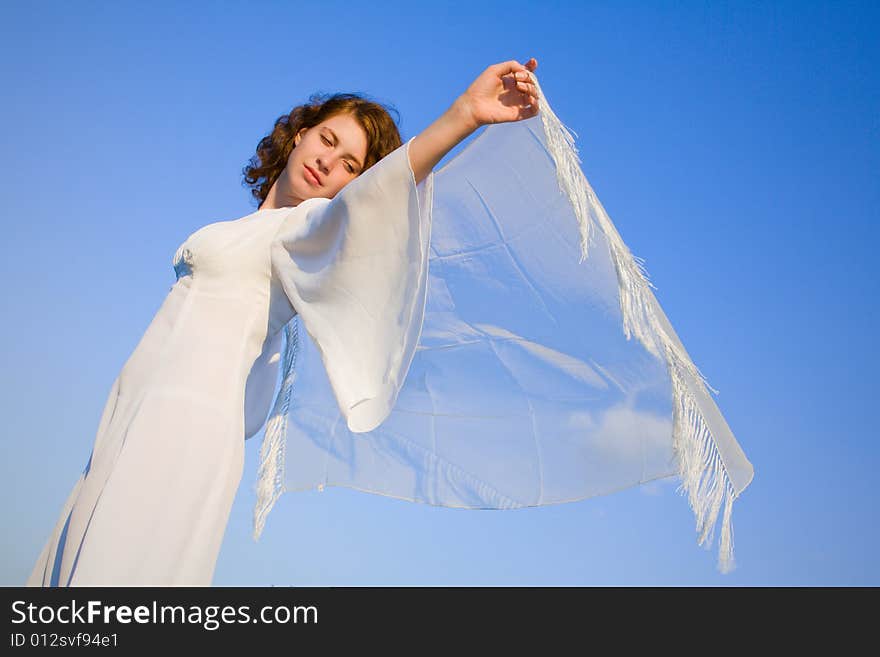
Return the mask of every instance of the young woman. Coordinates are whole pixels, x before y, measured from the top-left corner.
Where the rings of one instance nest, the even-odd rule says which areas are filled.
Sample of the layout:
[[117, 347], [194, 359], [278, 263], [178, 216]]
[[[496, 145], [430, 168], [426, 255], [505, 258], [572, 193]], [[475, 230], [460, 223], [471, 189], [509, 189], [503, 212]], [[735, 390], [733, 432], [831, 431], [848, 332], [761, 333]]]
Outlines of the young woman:
[[[292, 109], [260, 143], [245, 176], [260, 204], [259, 210], [239, 219], [208, 224], [191, 235], [177, 250], [173, 262], [178, 279], [112, 386], [101, 420], [90, 459], [68, 498], [27, 583], [34, 586], [209, 585], [243, 468], [244, 439], [253, 436], [264, 423], [275, 381], [270, 361], [276, 356], [282, 328], [298, 313], [321, 349], [339, 405], [352, 431], [367, 431], [381, 423], [394, 401], [391, 379], [399, 373], [415, 300], [414, 287], [424, 283], [426, 216], [422, 184], [446, 153], [481, 125], [524, 120], [538, 114], [537, 92], [528, 75], [538, 64], [532, 58], [524, 64], [512, 60], [487, 67], [435, 122], [405, 145], [385, 108], [352, 94], [341, 94]], [[357, 347], [338, 334], [341, 322], [360, 328]]]

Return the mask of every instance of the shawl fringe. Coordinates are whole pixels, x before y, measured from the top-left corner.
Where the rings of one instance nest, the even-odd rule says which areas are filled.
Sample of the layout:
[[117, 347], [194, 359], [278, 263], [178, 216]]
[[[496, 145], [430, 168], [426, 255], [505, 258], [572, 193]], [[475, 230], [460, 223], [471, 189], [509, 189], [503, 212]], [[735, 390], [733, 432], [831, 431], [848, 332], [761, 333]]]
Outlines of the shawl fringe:
[[633, 255], [623, 241], [585, 176], [571, 132], [558, 118], [546, 102], [536, 77], [530, 73], [532, 83], [536, 86], [541, 117], [549, 152], [555, 163], [560, 190], [568, 197], [579, 223], [581, 238], [581, 263], [587, 258], [595, 221], [607, 240], [617, 275], [624, 332], [628, 341], [634, 335], [649, 352], [659, 359], [664, 357], [671, 378], [674, 398], [673, 450], [676, 455], [681, 484], [676, 492], [687, 492], [690, 505], [695, 514], [699, 545], [710, 547], [722, 500], [725, 504], [722, 522], [718, 566], [720, 572], [727, 573], [734, 568], [731, 515], [733, 502], [737, 497], [718, 448], [693, 396], [688, 389], [684, 373], [690, 373], [697, 382], [717, 394], [689, 357], [666, 332], [654, 313], [650, 288], [657, 289], [650, 281], [642, 259]]
[[291, 396], [295, 375], [295, 365], [298, 346], [298, 321], [295, 316], [284, 326], [285, 340], [282, 373], [282, 383], [266, 425], [260, 456], [260, 463], [256, 487], [257, 497], [253, 519], [254, 524], [253, 537], [255, 541], [259, 539], [265, 526], [265, 520], [275, 503], [284, 491], [283, 481], [287, 426]]

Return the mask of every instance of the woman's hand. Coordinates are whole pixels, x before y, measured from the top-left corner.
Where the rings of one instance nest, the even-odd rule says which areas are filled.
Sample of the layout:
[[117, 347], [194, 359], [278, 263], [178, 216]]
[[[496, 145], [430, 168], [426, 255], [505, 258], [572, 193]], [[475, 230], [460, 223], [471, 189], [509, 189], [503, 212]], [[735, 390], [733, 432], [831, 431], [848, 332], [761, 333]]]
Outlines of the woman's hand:
[[408, 148], [409, 163], [416, 183], [423, 181], [436, 164], [454, 147], [481, 126], [486, 124], [517, 121], [533, 117], [539, 112], [535, 85], [530, 82], [528, 72], [537, 68], [537, 61], [532, 58], [524, 65], [511, 61], [488, 67], [452, 105], [436, 120], [412, 140]]
[[474, 129], [482, 125], [523, 120], [533, 117], [538, 114], [538, 103], [536, 86], [530, 81], [529, 71], [535, 71], [538, 62], [532, 57], [524, 65], [514, 60], [492, 65], [483, 71], [455, 102], [461, 106], [462, 112], [472, 124]]

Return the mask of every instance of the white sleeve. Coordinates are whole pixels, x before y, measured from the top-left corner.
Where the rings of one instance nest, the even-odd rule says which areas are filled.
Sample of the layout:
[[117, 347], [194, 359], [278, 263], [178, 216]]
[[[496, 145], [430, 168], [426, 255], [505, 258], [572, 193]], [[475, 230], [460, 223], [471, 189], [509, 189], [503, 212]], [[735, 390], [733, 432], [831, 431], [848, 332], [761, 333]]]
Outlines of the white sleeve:
[[424, 318], [431, 220], [433, 172], [417, 186], [408, 155], [411, 139], [349, 183], [332, 199], [308, 199], [284, 220], [271, 247], [272, 274], [278, 278], [290, 302], [319, 351], [339, 407], [351, 432], [368, 432], [382, 423], [391, 412], [412, 360]]

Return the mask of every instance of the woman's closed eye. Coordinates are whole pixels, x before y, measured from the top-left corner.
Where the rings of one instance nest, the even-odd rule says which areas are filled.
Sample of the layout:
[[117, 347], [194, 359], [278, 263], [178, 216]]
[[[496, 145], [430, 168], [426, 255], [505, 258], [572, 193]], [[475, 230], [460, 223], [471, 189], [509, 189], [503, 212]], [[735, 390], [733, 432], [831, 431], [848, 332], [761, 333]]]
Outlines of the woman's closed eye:
[[[356, 172], [353, 165], [347, 161], [345, 163], [347, 171], [352, 174]], [[331, 146], [334, 144], [325, 136], [321, 134], [321, 138], [327, 146]]]

